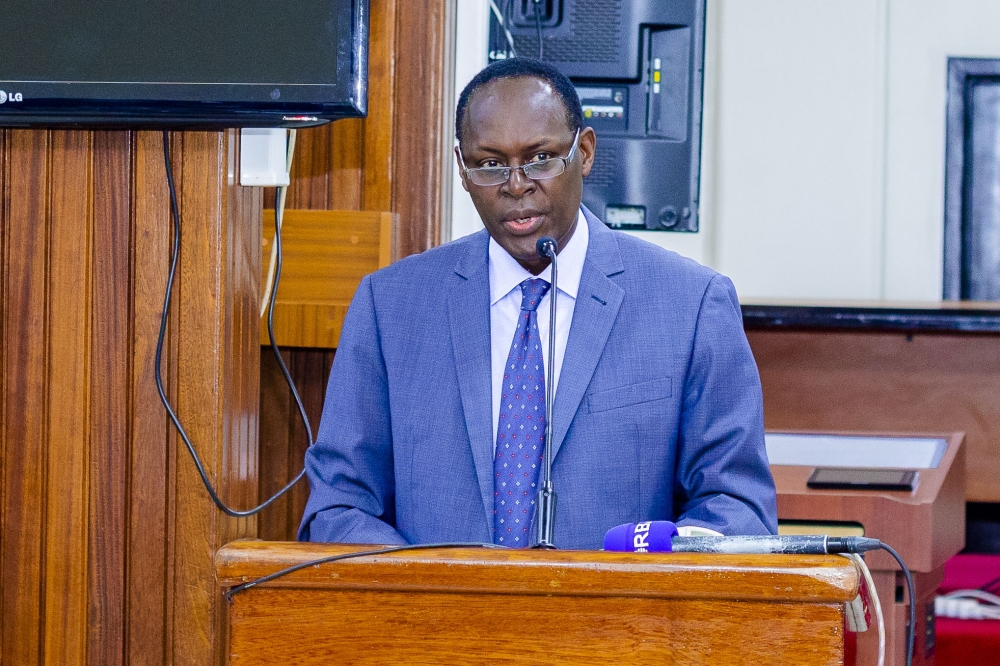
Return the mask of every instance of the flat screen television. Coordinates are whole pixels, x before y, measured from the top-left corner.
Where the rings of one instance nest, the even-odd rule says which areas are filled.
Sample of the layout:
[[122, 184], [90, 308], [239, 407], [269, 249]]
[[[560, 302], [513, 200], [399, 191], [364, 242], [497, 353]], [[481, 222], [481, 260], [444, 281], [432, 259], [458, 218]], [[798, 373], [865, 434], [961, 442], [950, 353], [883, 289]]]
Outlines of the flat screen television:
[[167, 3], [144, 0], [50, 0], [0, 0], [0, 126], [11, 127], [295, 127], [321, 124], [339, 118], [364, 116], [367, 97], [368, 0], [298, 0], [289, 3], [270, 0], [173, 0]]

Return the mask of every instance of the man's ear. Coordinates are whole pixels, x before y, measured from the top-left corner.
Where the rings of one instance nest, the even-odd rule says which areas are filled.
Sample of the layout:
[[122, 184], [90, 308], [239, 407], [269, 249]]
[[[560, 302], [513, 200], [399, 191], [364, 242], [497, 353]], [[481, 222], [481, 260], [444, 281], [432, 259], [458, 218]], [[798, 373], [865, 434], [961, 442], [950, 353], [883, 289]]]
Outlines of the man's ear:
[[593, 129], [589, 127], [581, 129], [578, 146], [578, 150], [582, 158], [582, 177], [588, 176], [592, 168], [596, 150], [596, 135]]
[[456, 163], [459, 170], [460, 175], [463, 188], [467, 191], [469, 191], [468, 184], [466, 179], [466, 175], [463, 167], [460, 150], [460, 147], [456, 145], [454, 149], [456, 158]]

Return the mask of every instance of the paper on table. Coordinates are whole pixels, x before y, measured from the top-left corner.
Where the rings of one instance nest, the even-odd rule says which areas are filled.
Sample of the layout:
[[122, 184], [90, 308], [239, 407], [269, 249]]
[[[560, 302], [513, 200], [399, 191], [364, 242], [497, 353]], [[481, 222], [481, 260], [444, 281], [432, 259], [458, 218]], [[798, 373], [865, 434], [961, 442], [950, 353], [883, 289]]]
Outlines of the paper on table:
[[874, 468], [924, 469], [937, 467], [947, 447], [946, 439], [937, 438], [874, 437], [825, 435], [765, 433], [765, 442], [770, 465], [787, 465]]

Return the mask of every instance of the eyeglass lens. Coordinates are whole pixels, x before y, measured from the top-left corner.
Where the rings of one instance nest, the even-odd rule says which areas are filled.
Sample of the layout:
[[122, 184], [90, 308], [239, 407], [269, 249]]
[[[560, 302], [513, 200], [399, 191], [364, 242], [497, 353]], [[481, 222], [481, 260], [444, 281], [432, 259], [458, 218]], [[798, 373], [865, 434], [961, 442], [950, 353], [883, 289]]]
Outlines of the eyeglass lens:
[[[565, 164], [563, 158], [553, 158], [536, 162], [530, 162], [520, 167], [526, 177], [533, 180], [541, 180], [555, 177], [565, 172]], [[476, 169], [471, 169], [467, 172], [473, 183], [480, 185], [498, 185], [507, 181], [515, 168], [507, 167], [484, 167]]]

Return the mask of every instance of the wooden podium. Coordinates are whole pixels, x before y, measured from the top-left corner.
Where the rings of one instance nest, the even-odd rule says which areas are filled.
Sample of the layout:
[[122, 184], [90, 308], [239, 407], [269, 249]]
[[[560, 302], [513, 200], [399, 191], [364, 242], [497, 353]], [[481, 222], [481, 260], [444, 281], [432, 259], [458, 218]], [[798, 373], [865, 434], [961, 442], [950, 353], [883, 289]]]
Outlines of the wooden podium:
[[[815, 467], [802, 465], [771, 465], [778, 496], [778, 515], [782, 534], [797, 532], [786, 521], [826, 523], [856, 523], [863, 527], [865, 536], [880, 539], [896, 549], [912, 572], [916, 589], [917, 627], [913, 664], [934, 664], [933, 598], [943, 579], [945, 561], [965, 547], [965, 455], [963, 434], [883, 433], [879, 437], [925, 437], [946, 439], [946, 447], [937, 467], [919, 470], [919, 481], [913, 492], [857, 490], [821, 490], [807, 488], [807, 481]], [[865, 555], [885, 614], [886, 640], [886, 665], [901, 666], [905, 661], [905, 629], [909, 611], [902, 572], [888, 554], [878, 551]], [[875, 665], [877, 633], [870, 631], [858, 636], [858, 666]], [[821, 524], [820, 532], [829, 531]]]
[[[858, 595], [859, 574], [853, 562], [841, 556], [755, 556], [467, 549], [409, 551], [349, 559], [307, 568], [235, 595], [229, 608], [231, 627], [228, 651], [231, 666], [258, 664], [465, 664], [469, 663], [568, 664], [842, 664], [844, 652], [844, 604]], [[370, 547], [238, 540], [218, 551], [215, 570], [221, 586], [228, 588], [296, 564]]]

